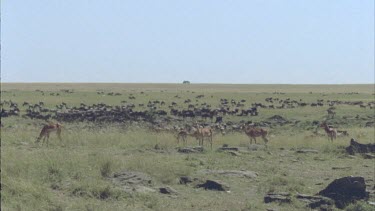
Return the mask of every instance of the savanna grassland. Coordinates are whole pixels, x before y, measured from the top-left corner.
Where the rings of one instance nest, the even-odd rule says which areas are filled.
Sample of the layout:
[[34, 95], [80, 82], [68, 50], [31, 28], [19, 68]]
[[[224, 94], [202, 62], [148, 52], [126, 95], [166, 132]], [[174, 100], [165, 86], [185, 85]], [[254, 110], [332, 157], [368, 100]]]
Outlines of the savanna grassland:
[[[375, 120], [375, 108], [366, 105], [375, 102], [374, 85], [240, 85], [184, 84], [33, 84], [1, 83], [1, 101], [17, 103], [20, 109], [20, 115], [1, 118], [1, 210], [175, 210], [306, 210], [306, 204], [292, 197], [292, 203], [263, 203], [263, 196], [269, 192], [287, 192], [293, 195], [300, 193], [313, 195], [323, 189], [336, 178], [353, 175], [365, 177], [369, 191], [373, 191], [375, 178], [375, 159], [366, 159], [360, 155], [350, 156], [344, 151], [352, 137], [362, 143], [374, 143], [375, 130], [373, 124]], [[269, 97], [295, 100], [299, 102], [314, 103], [322, 99], [325, 105], [316, 107], [310, 106], [276, 109], [258, 108], [259, 116], [243, 116], [233, 115], [223, 116], [223, 122], [239, 123], [245, 121], [259, 122], [266, 121], [278, 114], [289, 122], [285, 124], [272, 124], [265, 128], [269, 131], [269, 140], [268, 147], [239, 153], [234, 155], [216, 150], [224, 144], [235, 147], [247, 148], [250, 139], [241, 131], [227, 131], [225, 135], [215, 130], [213, 137], [213, 150], [206, 146], [203, 153], [184, 154], [177, 151], [177, 147], [183, 147], [182, 143], [177, 144], [175, 130], [151, 130], [141, 122], [105, 123], [98, 124], [94, 122], [86, 121], [63, 122], [62, 143], [52, 132], [48, 146], [34, 142], [44, 124], [44, 120], [22, 117], [27, 107], [22, 105], [26, 102], [33, 104], [43, 102], [45, 107], [54, 108], [62, 102], [71, 107], [78, 106], [82, 103], [89, 105], [101, 103], [114, 106], [131, 103], [135, 105], [134, 111], [148, 109], [137, 105], [157, 100], [165, 101], [165, 105], [157, 108], [169, 112], [169, 105], [175, 101], [177, 109], [187, 109], [186, 99], [191, 99], [193, 104], [207, 104], [214, 108], [220, 107], [220, 99], [225, 99], [238, 101], [243, 100], [244, 108], [252, 107], [252, 103], [270, 104], [264, 100]], [[128, 192], [111, 181], [113, 175], [124, 170], [146, 173], [152, 180], [150, 188], [157, 191]], [[178, 184], [180, 176], [189, 176], [194, 178], [219, 180], [230, 187], [230, 192], [206, 190], [189, 185]], [[236, 177], [200, 173], [205, 169], [214, 170], [247, 170], [257, 173], [257, 178]], [[340, 136], [332, 142], [328, 140], [324, 130], [315, 123], [325, 121], [340, 130], [346, 130], [350, 136]], [[183, 127], [188, 122], [206, 122], [210, 123], [210, 119], [190, 118], [170, 122], [168, 127], [177, 126]], [[347, 210], [371, 210], [375, 208], [363, 201], [347, 206]], [[346, 103], [335, 105], [336, 115], [332, 118], [327, 117], [328, 101], [341, 101]], [[169, 186], [178, 194], [168, 195], [159, 193], [157, 188]], [[295, 153], [302, 148], [318, 150], [318, 153]], [[197, 141], [192, 137], [188, 137], [188, 146], [197, 146]], [[361, 100], [366, 107], [349, 104]], [[369, 201], [375, 201], [375, 197], [372, 192]], [[121, 95], [109, 95], [112, 91]], [[264, 144], [260, 138], [257, 144]], [[4, 109], [9, 109], [8, 105], [4, 104]], [[205, 95], [198, 99], [196, 95]]]

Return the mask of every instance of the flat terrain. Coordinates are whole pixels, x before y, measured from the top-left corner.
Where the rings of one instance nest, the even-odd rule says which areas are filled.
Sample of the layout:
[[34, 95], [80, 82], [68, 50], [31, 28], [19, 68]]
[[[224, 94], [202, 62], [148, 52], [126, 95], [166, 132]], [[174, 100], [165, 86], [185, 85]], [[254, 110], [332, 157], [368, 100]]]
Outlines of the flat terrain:
[[[268, 192], [288, 192], [293, 196], [299, 193], [314, 195], [324, 188], [336, 178], [353, 175], [364, 177], [369, 191], [374, 191], [375, 180], [374, 159], [366, 159], [360, 155], [350, 156], [344, 151], [352, 137], [362, 143], [374, 143], [375, 99], [375, 85], [263, 85], [169, 84], [54, 84], [42, 83], [30, 84], [14, 83], [1, 83], [2, 109], [11, 111], [11, 104], [17, 104], [18, 114], [1, 117], [1, 210], [264, 210], [268, 209], [285, 210], [306, 210], [306, 204], [293, 197], [291, 203], [264, 203], [263, 198]], [[108, 112], [133, 105], [132, 111], [144, 112], [151, 118], [118, 119], [114, 116], [103, 121], [86, 119], [65, 121], [55, 118], [57, 113], [66, 114], [76, 109], [95, 105], [106, 104]], [[214, 127], [213, 150], [204, 142], [204, 152], [185, 154], [177, 150], [185, 145], [176, 139], [177, 129], [198, 123]], [[47, 110], [42, 116], [51, 115], [49, 121], [63, 123], [62, 142], [52, 132], [48, 145], [34, 142], [46, 121], [41, 118], [25, 116], [36, 103]], [[214, 113], [224, 120], [220, 123], [215, 123], [215, 118], [183, 117], [171, 114], [171, 108], [181, 111], [204, 108], [214, 109], [224, 107], [236, 112], [232, 114]], [[269, 142], [266, 149], [261, 138], [257, 138], [257, 145], [249, 145], [249, 138], [237, 127], [251, 121], [269, 131]], [[195, 183], [180, 184], [179, 180], [182, 175], [204, 181], [208, 179], [217, 180], [228, 186], [230, 191], [213, 191], [195, 187]], [[134, 191], [115, 181], [117, 174], [125, 171], [147, 175], [147, 184], [141, 188], [130, 185]], [[323, 121], [342, 131], [347, 131], [348, 135], [340, 134], [332, 143], [327, 137], [323, 128], [318, 127]], [[234, 175], [210, 174], [208, 170], [227, 170], [250, 171], [256, 173], [257, 177], [243, 177]], [[374, 208], [362, 201], [346, 207], [353, 210], [370, 210]], [[236, 154], [216, 150], [225, 144], [243, 149]], [[240, 111], [256, 106], [258, 115], [239, 115]], [[178, 192], [174, 194], [158, 193], [160, 187], [168, 187]], [[187, 146], [197, 146], [196, 138], [188, 137]], [[300, 149], [316, 149], [318, 153], [296, 153]], [[159, 116], [152, 112], [159, 110], [167, 111], [167, 115]], [[328, 116], [327, 109], [334, 107], [335, 116]], [[375, 201], [375, 195], [371, 193], [369, 201]], [[228, 99], [228, 104], [224, 105], [222, 99]], [[154, 101], [164, 101], [162, 105]], [[154, 105], [148, 107], [149, 102]]]

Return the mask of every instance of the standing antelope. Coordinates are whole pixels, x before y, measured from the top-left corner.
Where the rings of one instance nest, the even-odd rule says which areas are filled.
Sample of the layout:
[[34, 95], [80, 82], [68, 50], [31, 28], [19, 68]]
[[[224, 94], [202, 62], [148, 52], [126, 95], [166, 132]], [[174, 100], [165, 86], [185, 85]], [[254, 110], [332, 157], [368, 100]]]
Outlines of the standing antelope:
[[181, 137], [183, 142], [186, 146], [187, 140], [187, 135], [189, 135], [189, 132], [187, 130], [183, 129], [182, 129], [178, 132], [177, 137], [177, 143], [178, 145]]
[[336, 139], [337, 135], [337, 133], [336, 129], [329, 127], [326, 122], [324, 122], [319, 126], [323, 128], [324, 128], [324, 129], [328, 136], [328, 138], [330, 138], [333, 143], [333, 139]]
[[61, 142], [62, 140], [61, 135], [62, 125], [60, 123], [56, 123], [56, 124], [50, 122], [49, 124], [44, 126], [41, 131], [39, 136], [36, 141], [37, 144], [43, 137], [43, 144], [46, 140], [47, 141], [47, 145], [48, 147], [48, 142], [50, 133], [56, 131], [58, 137]]
[[213, 132], [211, 128], [209, 127], [203, 127], [198, 125], [195, 127], [193, 127], [192, 126], [190, 135], [196, 138], [199, 142], [199, 146], [203, 146], [204, 138], [206, 138], [207, 137], [210, 142], [211, 149], [212, 149], [213, 139]]
[[251, 126], [245, 126], [244, 129], [245, 134], [250, 138], [250, 144], [252, 144], [252, 140], [254, 140], [256, 145], [256, 137], [262, 137], [263, 141], [264, 139], [265, 145], [266, 145], [269, 140], [268, 140], [266, 136], [268, 135], [268, 131], [262, 128], [258, 128]]

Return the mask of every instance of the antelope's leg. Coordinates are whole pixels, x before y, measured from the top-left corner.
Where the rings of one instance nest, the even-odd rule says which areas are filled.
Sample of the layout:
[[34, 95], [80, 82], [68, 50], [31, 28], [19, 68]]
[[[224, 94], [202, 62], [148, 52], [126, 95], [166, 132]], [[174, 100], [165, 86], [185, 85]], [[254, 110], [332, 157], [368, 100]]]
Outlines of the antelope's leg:
[[42, 134], [40, 134], [36, 140], [35, 144], [36, 143], [37, 143], [41, 140], [42, 136]]
[[49, 144], [49, 136], [50, 134], [48, 132], [47, 137], [47, 148]]
[[44, 136], [43, 139], [43, 144], [47, 142], [47, 146], [48, 144], [47, 134], [42, 135]]
[[39, 143], [39, 142], [42, 137], [40, 136], [36, 139], [35, 143]]
[[262, 138], [265, 143], [266, 145], [268, 141], [268, 140], [265, 136], [262, 136]]
[[253, 139], [254, 141], [255, 145], [257, 143], [257, 139], [255, 137], [251, 137], [251, 144], [253, 144]]
[[61, 131], [60, 127], [57, 131], [57, 135], [61, 143], [62, 140], [61, 135]]

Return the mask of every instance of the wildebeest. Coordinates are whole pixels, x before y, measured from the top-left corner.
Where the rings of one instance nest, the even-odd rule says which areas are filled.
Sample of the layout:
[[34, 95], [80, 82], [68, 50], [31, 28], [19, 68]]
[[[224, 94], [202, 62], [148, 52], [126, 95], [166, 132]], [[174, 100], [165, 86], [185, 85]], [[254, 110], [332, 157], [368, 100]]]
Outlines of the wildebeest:
[[222, 123], [223, 120], [221, 116], [217, 116], [215, 122], [216, 123]]

